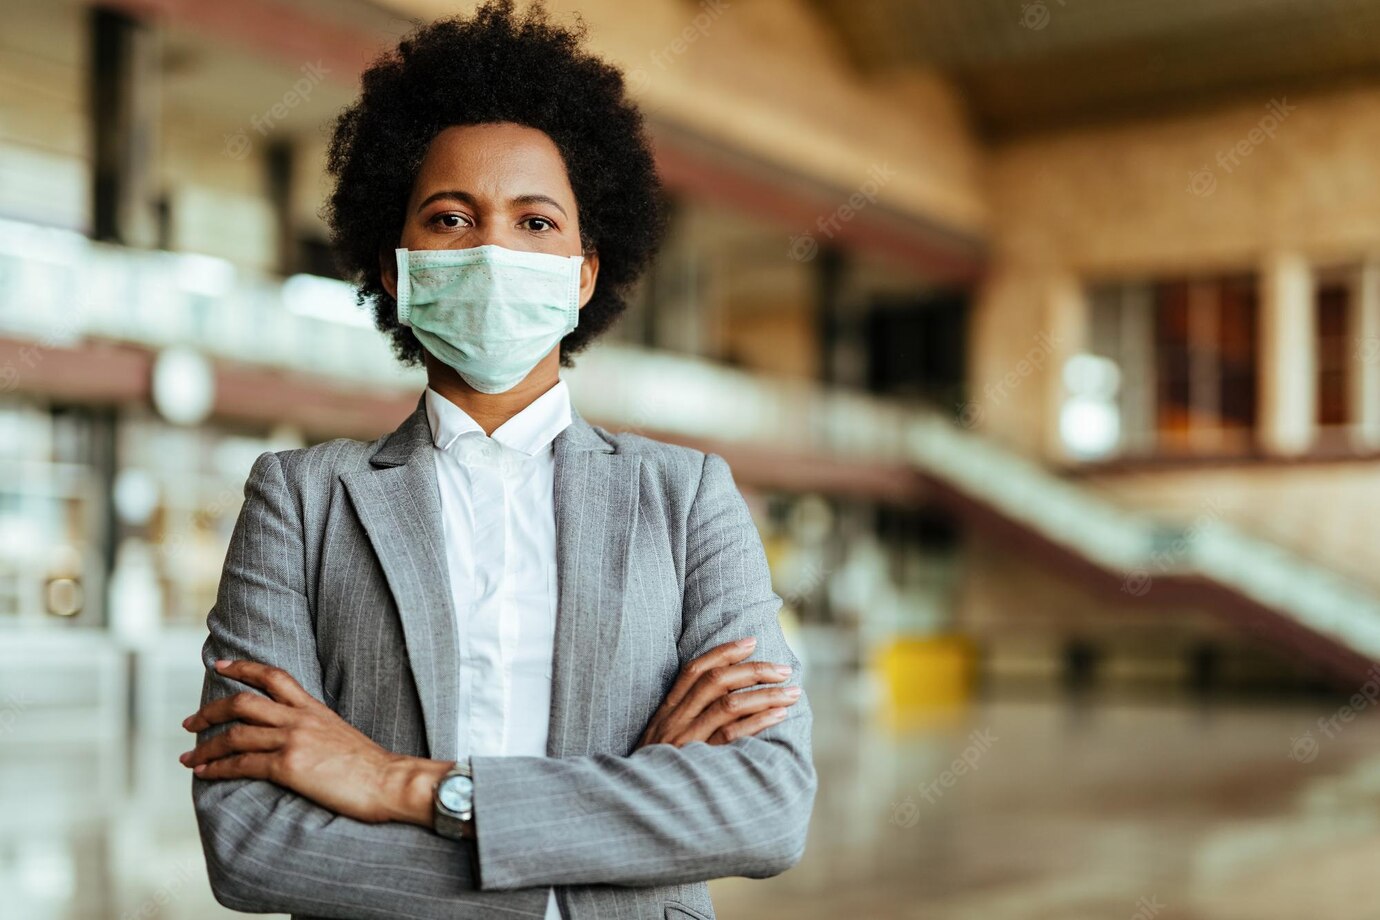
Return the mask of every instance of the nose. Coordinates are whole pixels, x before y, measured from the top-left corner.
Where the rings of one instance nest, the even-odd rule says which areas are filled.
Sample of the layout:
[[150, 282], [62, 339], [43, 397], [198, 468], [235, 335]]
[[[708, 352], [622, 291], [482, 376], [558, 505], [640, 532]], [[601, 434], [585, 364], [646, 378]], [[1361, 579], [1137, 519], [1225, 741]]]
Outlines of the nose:
[[488, 245], [495, 245], [508, 247], [509, 242], [501, 232], [490, 228], [486, 228], [468, 236], [465, 242], [466, 248]]
[[517, 231], [512, 228], [504, 226], [502, 221], [490, 220], [484, 220], [470, 233], [465, 235], [464, 247], [468, 248], [486, 245], [494, 245], [509, 249], [521, 248], [516, 239]]

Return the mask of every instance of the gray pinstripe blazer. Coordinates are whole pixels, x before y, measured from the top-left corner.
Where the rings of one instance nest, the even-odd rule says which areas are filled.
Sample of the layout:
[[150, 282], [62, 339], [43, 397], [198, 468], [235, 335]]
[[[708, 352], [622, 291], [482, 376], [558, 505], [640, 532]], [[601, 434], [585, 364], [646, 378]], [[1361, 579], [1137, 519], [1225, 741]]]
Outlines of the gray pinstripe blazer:
[[[773, 592], [763, 547], [727, 464], [720, 456], [590, 425], [573, 409], [573, 421], [554, 441], [558, 600], [548, 757], [475, 757], [477, 844], [450, 840], [414, 825], [365, 823], [341, 817], [282, 787], [261, 780], [192, 781], [193, 800], [211, 883], [219, 902], [238, 910], [337, 918], [540, 918], [552, 884], [567, 918], [713, 918], [706, 879], [732, 875], [760, 878], [780, 873], [800, 859], [816, 787], [810, 747], [811, 711], [804, 695], [781, 724], [731, 744], [633, 747], [684, 663], [715, 645], [753, 634], [759, 641], [753, 658], [799, 666], [776, 622], [782, 599]], [[341, 439], [299, 450], [264, 452], [252, 466], [201, 655], [206, 669], [201, 703], [250, 688], [214, 672], [216, 658], [245, 658], [280, 666], [357, 728], [391, 751], [442, 760], [456, 757], [457, 650], [432, 445], [423, 398], [397, 430], [371, 443]]]

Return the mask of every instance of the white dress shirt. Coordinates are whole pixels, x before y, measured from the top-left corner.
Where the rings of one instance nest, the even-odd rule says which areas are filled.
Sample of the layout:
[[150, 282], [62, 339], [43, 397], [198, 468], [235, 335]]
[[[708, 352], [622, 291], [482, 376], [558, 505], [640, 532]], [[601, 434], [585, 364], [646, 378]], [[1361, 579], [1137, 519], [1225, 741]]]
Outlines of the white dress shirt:
[[[434, 443], [447, 562], [457, 623], [460, 685], [457, 756], [546, 755], [551, 695], [553, 648], [557, 597], [554, 498], [554, 437], [572, 422], [566, 381], [559, 381], [489, 435], [462, 409], [429, 387], [424, 399]], [[546, 920], [561, 920], [553, 888], [548, 890]]]

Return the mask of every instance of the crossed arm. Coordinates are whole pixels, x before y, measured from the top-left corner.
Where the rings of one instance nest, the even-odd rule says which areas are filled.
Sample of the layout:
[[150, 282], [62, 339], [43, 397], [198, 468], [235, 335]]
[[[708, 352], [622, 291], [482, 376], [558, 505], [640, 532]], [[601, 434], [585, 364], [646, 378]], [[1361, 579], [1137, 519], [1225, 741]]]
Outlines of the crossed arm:
[[[240, 910], [321, 913], [352, 917], [540, 915], [546, 884], [656, 885], [698, 881], [726, 875], [768, 876], [791, 866], [800, 856], [816, 783], [809, 747], [810, 708], [798, 689], [798, 663], [781, 635], [762, 548], [724, 460], [708, 454], [688, 525], [684, 630], [680, 650], [685, 669], [632, 754], [564, 758], [474, 757], [478, 842], [448, 840], [430, 831], [431, 786], [451, 764], [385, 752], [326, 707], [303, 580], [300, 520], [276, 454], [261, 455], [249, 479], [202, 655], [207, 671], [200, 710], [184, 723], [200, 743], [183, 761], [196, 768], [193, 795], [213, 888], [221, 902]], [[775, 683], [766, 689], [729, 693], [734, 687]], [[769, 662], [785, 663], [791, 675], [777, 673]], [[757, 650], [767, 661], [744, 661]]]

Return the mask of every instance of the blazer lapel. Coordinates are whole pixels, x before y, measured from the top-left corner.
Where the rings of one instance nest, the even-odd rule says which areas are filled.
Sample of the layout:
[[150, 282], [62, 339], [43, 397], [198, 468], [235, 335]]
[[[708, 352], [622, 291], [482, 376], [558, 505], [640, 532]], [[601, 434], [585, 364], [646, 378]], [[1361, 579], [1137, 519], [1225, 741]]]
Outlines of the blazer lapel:
[[[640, 456], [618, 452], [571, 406], [572, 421], [554, 440], [554, 500], [558, 585], [548, 757], [590, 754], [604, 724], [595, 722], [594, 705], [602, 697], [620, 633], [631, 544], [638, 520]], [[411, 671], [419, 693], [430, 757], [447, 760], [457, 755], [458, 645], [431, 435], [423, 394], [414, 413], [371, 456], [372, 469], [341, 474], [341, 478], [382, 567], [402, 620]]]
[[445, 760], [457, 756], [458, 681], [458, 640], [444, 542], [439, 493], [431, 435], [423, 394], [413, 414], [387, 439], [370, 459], [374, 469], [343, 473], [340, 477], [379, 560], [401, 618], [411, 672], [419, 693], [430, 757]]
[[604, 697], [608, 667], [619, 641], [631, 544], [638, 520], [640, 456], [618, 452], [572, 407], [572, 422], [555, 438], [554, 489], [558, 583], [548, 757], [577, 756], [592, 753], [600, 729], [607, 730], [607, 724], [596, 722], [594, 707]]

